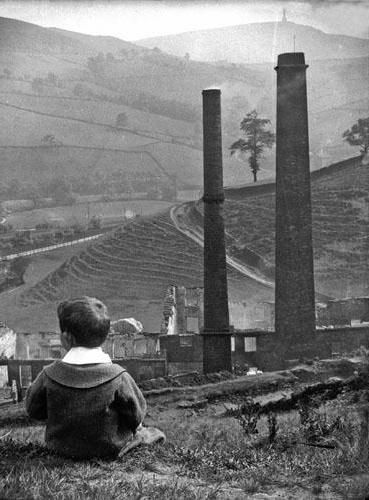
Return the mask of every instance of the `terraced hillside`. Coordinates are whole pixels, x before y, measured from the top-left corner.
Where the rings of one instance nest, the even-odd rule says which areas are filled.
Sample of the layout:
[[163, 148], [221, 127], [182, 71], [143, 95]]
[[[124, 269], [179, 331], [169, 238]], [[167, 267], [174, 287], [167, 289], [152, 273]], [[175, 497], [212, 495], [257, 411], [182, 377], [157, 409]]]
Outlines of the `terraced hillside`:
[[[134, 316], [143, 321], [147, 330], [157, 331], [160, 327], [163, 297], [167, 287], [171, 282], [188, 286], [202, 286], [202, 249], [195, 243], [177, 231], [167, 211], [156, 217], [141, 218], [109, 235], [71, 258], [55, 271], [31, 288], [24, 290], [14, 315], [25, 318], [41, 313], [45, 324], [55, 325], [55, 303], [64, 298], [84, 294], [97, 295], [107, 302], [113, 317]], [[369, 254], [368, 169], [357, 157], [312, 173], [312, 192], [314, 252], [317, 290], [331, 296], [341, 296], [368, 293], [368, 278], [367, 265]], [[228, 250], [230, 254], [249, 263], [252, 257], [250, 250], [264, 258], [272, 274], [274, 263], [274, 213], [275, 197], [273, 184], [260, 185], [227, 191], [225, 210]], [[273, 300], [273, 291], [229, 268], [229, 284], [230, 300], [238, 302], [246, 301], [250, 323], [255, 319], [260, 319], [254, 306], [262, 300]]]
[[[368, 165], [363, 165], [358, 157], [312, 173], [312, 182], [313, 237], [316, 283], [318, 289], [329, 295], [338, 296], [369, 294], [368, 272], [369, 252], [369, 172]], [[225, 208], [226, 226], [232, 242], [229, 251], [242, 258], [247, 248], [257, 253], [269, 262], [270, 266], [274, 266], [275, 218], [275, 195], [274, 184], [256, 189], [244, 189], [243, 195], [236, 189], [229, 191]]]
[[[113, 317], [134, 316], [142, 322], [147, 330], [157, 331], [160, 327], [164, 294], [169, 284], [174, 283], [186, 286], [202, 286], [203, 251], [198, 245], [176, 230], [170, 218], [169, 212], [165, 212], [159, 216], [139, 219], [92, 245], [77, 256], [73, 257], [35, 286], [22, 294], [20, 306], [29, 308], [30, 315], [35, 307], [39, 310], [42, 305], [43, 314], [50, 314], [50, 321], [54, 322], [55, 310], [52, 304], [64, 298], [84, 294], [97, 296], [107, 303]], [[234, 301], [247, 301], [250, 320], [257, 301], [268, 300], [272, 297], [272, 290], [252, 280], [229, 268], [229, 279], [230, 299]]]
[[[202, 286], [203, 250], [194, 242], [177, 231], [167, 211], [158, 216], [139, 219], [92, 245], [68, 261], [33, 287], [24, 291], [19, 304], [24, 311], [41, 311], [55, 320], [54, 303], [66, 297], [83, 294], [97, 295], [107, 302], [114, 317], [134, 316], [143, 321], [147, 330], [157, 331], [160, 326], [164, 293], [170, 282], [187, 286]], [[369, 225], [369, 170], [357, 157], [312, 173], [313, 236], [316, 278], [316, 287], [320, 292], [336, 297], [368, 293]], [[275, 196], [273, 184], [227, 190], [225, 210], [228, 252], [240, 260], [252, 265], [255, 254], [262, 257], [272, 277], [274, 264], [274, 230]], [[273, 300], [273, 291], [229, 268], [229, 284], [230, 300], [237, 302], [246, 301], [248, 318], [252, 321], [259, 318], [255, 305], [265, 300]], [[190, 224], [201, 224], [201, 218], [192, 218]]]

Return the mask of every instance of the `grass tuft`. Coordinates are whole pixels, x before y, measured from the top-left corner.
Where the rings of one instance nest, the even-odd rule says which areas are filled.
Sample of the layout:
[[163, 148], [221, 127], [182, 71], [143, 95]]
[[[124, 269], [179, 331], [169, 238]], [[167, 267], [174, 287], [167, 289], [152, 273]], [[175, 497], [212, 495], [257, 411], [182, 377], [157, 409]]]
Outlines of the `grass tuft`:
[[368, 441], [369, 429], [369, 410], [361, 395], [353, 399], [353, 393], [347, 393], [330, 402], [315, 401], [301, 409], [279, 414], [259, 415], [253, 423], [253, 433], [242, 426], [237, 418], [231, 415], [215, 416], [209, 407], [190, 413], [169, 408], [160, 410], [160, 427], [166, 430], [168, 441], [163, 445], [138, 448], [118, 460], [105, 460], [73, 461], [50, 453], [43, 444], [43, 426], [18, 425], [3, 427], [2, 434], [11, 433], [0, 440], [0, 498], [35, 499], [130, 499], [147, 498], [206, 499], [241, 498], [262, 492], [283, 491], [295, 498], [308, 494], [312, 497], [326, 494], [327, 488], [332, 498], [365, 498], [369, 485]]

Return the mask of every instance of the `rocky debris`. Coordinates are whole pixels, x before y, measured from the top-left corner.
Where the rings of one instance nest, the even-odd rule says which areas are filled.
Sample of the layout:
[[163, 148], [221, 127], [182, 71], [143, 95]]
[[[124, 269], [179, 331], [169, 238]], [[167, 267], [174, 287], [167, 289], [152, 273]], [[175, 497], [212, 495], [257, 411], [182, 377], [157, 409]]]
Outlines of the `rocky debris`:
[[291, 368], [290, 372], [298, 378], [302, 382], [320, 381], [327, 380], [327, 377], [341, 377], [346, 378], [354, 374], [354, 372], [360, 370], [364, 364], [362, 358], [341, 358], [337, 359], [318, 360], [308, 364], [299, 364]]
[[122, 318], [111, 322], [111, 333], [118, 333], [122, 335], [134, 336], [139, 335], [143, 332], [143, 327], [142, 323], [134, 318]]
[[0, 358], [8, 359], [15, 355], [16, 335], [14, 331], [7, 327], [3, 324], [0, 324]]
[[328, 382], [338, 382], [343, 380], [343, 379], [339, 377], [336, 377], [332, 376], [334, 377], [329, 377], [327, 381]]
[[[354, 375], [346, 379], [342, 379], [337, 377], [325, 382], [317, 382], [303, 387], [299, 387], [296, 391], [290, 393], [282, 394], [276, 399], [268, 401], [264, 405], [254, 401], [255, 407], [257, 404], [261, 414], [267, 414], [273, 412], [284, 412], [299, 408], [303, 404], [307, 404], [316, 397], [320, 397], [324, 401], [332, 400], [345, 391], [357, 391], [365, 389], [369, 383], [369, 373], [363, 373], [360, 375]], [[228, 405], [224, 414], [228, 416], [233, 415], [237, 410], [236, 405]]]
[[273, 372], [250, 377], [246, 375], [238, 377], [232, 376], [223, 380], [219, 380], [219, 374], [206, 375], [206, 380], [211, 380], [211, 382], [206, 384], [179, 387], [171, 386], [155, 389], [143, 390], [145, 397], [150, 399], [154, 399], [156, 403], [167, 402], [165, 403], [187, 400], [201, 400], [206, 398], [210, 403], [229, 400], [230, 395], [243, 395], [252, 396], [260, 394], [273, 392], [279, 389], [287, 389], [297, 383], [296, 377], [291, 374], [290, 376], [280, 375], [279, 372]]
[[[201, 401], [205, 399], [210, 403], [229, 401], [230, 397], [241, 399], [247, 396], [252, 398], [281, 391], [277, 398], [267, 401], [263, 399], [266, 412], [273, 411], [287, 411], [298, 406], [298, 401], [317, 395], [324, 394], [325, 399], [331, 399], [338, 395], [348, 383], [348, 390], [362, 389], [360, 373], [364, 371], [365, 364], [362, 359], [341, 359], [334, 360], [315, 361], [312, 365], [299, 365], [295, 369], [259, 374], [252, 376], [245, 375], [239, 376], [226, 372], [204, 375], [194, 372], [145, 381], [139, 384], [146, 397], [153, 400], [158, 404], [181, 401], [182, 402], [197, 400]], [[301, 394], [297, 391], [293, 392], [297, 385], [301, 387], [302, 382], [305, 393]], [[352, 382], [348, 382], [344, 374], [349, 374]], [[187, 409], [194, 409], [190, 405]]]
[[166, 388], [178, 388], [192, 386], [199, 386], [237, 378], [236, 376], [231, 373], [226, 371], [205, 375], [195, 371], [186, 373], [152, 379], [140, 382], [139, 385], [142, 390], [147, 391]]
[[184, 401], [180, 401], [177, 405], [178, 408], [185, 409], [200, 409], [206, 407], [208, 403], [208, 399], [200, 399], [202, 400], [188, 401], [189, 400]]

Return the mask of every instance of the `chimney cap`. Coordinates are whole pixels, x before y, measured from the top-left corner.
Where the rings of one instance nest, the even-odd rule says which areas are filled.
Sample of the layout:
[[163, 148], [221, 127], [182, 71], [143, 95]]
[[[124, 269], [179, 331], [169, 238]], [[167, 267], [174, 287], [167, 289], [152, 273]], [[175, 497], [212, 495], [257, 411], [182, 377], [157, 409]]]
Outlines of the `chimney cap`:
[[218, 88], [210, 88], [202, 90], [202, 94], [220, 94], [221, 92], [222, 91]]
[[278, 57], [278, 67], [283, 66], [302, 66], [300, 65], [306, 66], [305, 63], [305, 57], [303, 52], [290, 52], [292, 53], [287, 53], [279, 54]]

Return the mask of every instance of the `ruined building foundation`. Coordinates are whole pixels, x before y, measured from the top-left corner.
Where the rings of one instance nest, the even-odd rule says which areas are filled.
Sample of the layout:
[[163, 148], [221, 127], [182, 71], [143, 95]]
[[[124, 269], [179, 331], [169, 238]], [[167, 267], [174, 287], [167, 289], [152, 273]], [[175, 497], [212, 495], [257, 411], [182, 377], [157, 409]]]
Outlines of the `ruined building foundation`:
[[303, 53], [285, 53], [278, 56], [277, 74], [276, 189], [276, 252], [275, 256], [276, 276], [275, 301], [275, 328], [285, 347], [284, 351], [286, 358], [299, 357], [309, 353], [309, 344], [315, 340], [315, 301], [313, 259], [311, 197], [310, 184], [309, 147], [306, 81], [306, 65]]
[[223, 183], [220, 89], [212, 89], [203, 91], [203, 145], [204, 177], [204, 301], [203, 353], [203, 368], [205, 373], [232, 369], [228, 301], [226, 258], [223, 213], [224, 194]]

